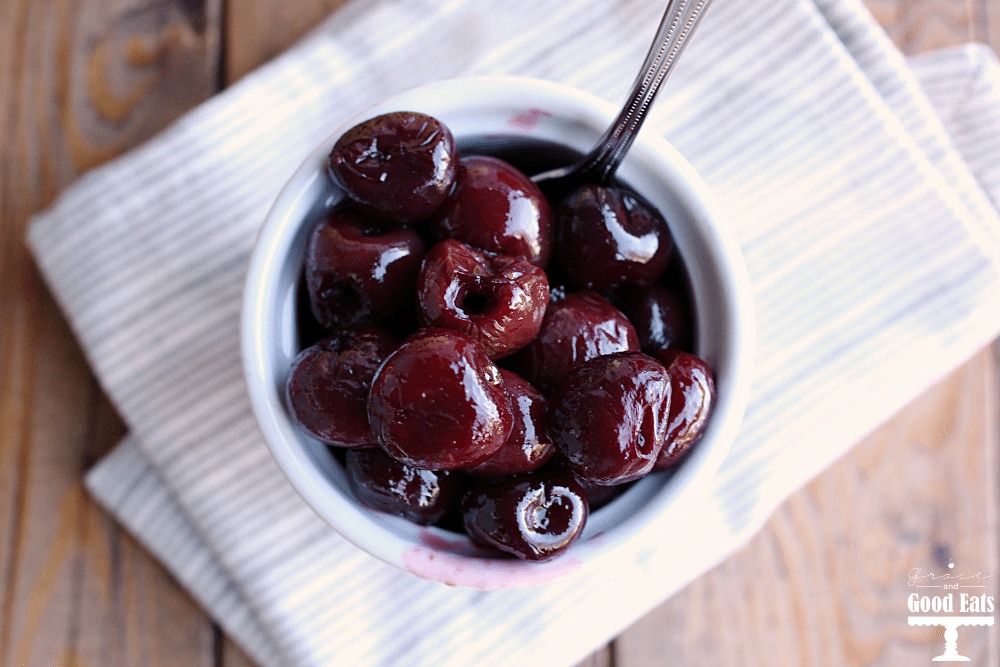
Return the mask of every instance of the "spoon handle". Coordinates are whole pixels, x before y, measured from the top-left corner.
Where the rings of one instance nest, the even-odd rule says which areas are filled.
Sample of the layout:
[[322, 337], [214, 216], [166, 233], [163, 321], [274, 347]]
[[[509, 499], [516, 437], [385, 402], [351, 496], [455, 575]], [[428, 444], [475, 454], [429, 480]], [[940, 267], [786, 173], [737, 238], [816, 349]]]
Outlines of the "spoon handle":
[[639, 130], [646, 114], [661, 85], [668, 77], [711, 0], [670, 0], [643, 66], [619, 115], [598, 143], [596, 149], [584, 159], [583, 173], [589, 181], [605, 184], [609, 182], [623, 159]]

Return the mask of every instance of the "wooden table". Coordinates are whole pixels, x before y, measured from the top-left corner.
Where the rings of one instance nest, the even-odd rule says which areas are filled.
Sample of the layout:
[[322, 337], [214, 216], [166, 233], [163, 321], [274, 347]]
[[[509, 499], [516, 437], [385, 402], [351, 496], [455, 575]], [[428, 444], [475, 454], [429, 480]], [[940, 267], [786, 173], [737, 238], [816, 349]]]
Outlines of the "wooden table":
[[[79, 174], [141, 142], [183, 112], [285, 48], [341, 0], [0, 0], [0, 577], [0, 665], [135, 665], [234, 666], [251, 664], [171, 577], [87, 497], [81, 486], [81, 474], [123, 435], [123, 425], [99, 388], [23, 246], [27, 216], [44, 207]], [[912, 567], [943, 568], [950, 561], [991, 573], [1000, 573], [998, 514], [999, 396], [995, 353], [985, 350], [858, 445], [850, 454], [789, 500], [748, 546], [631, 627], [586, 662], [593, 665], [922, 665], [941, 651], [941, 629], [907, 627], [905, 574]], [[995, 0], [867, 0], [870, 8], [904, 50], [911, 53], [977, 38], [1000, 50], [1000, 8]], [[996, 628], [963, 631], [960, 648], [979, 665], [1000, 664], [1000, 641]]]

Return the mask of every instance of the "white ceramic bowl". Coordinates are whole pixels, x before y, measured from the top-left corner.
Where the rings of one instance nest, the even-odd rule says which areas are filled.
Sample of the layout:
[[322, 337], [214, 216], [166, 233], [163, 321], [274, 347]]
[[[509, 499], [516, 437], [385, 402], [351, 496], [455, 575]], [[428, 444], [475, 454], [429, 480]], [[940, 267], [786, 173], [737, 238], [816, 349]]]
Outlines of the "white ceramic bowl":
[[343, 536], [379, 559], [420, 576], [450, 584], [492, 589], [538, 585], [609, 563], [649, 531], [670, 535], [670, 523], [682, 512], [696, 512], [704, 489], [722, 463], [737, 432], [749, 393], [754, 333], [751, 295], [743, 258], [706, 185], [671, 145], [659, 138], [641, 134], [617, 175], [665, 213], [689, 274], [696, 315], [696, 351], [716, 373], [717, 401], [706, 435], [675, 472], [653, 473], [591, 516], [583, 534], [565, 555], [545, 563], [522, 562], [512, 558], [486, 556], [463, 535], [426, 527], [364, 507], [353, 498], [342, 468], [323, 445], [305, 435], [291, 420], [284, 404], [283, 382], [299, 347], [295, 324], [296, 296], [308, 227], [339, 195], [326, 176], [325, 160], [335, 140], [354, 124], [380, 113], [403, 110], [422, 111], [447, 123], [461, 146], [471, 137], [505, 143], [545, 139], [586, 153], [594, 144], [618, 111], [611, 105], [575, 89], [539, 80], [489, 77], [442, 81], [398, 95], [344, 122], [308, 157], [279, 194], [260, 231], [248, 272], [242, 326], [242, 343], [247, 386], [260, 428], [278, 464], [311, 508]]

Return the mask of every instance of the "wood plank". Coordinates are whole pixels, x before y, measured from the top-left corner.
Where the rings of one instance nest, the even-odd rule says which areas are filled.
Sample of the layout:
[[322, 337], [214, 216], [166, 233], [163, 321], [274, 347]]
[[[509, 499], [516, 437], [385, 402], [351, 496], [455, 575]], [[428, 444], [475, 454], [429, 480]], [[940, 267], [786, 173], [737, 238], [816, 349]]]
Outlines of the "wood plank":
[[992, 0], [866, 0], [865, 3], [900, 48], [907, 54], [919, 53], [972, 41], [977, 41], [991, 46], [996, 50], [1000, 44], [1000, 4]]
[[227, 82], [233, 82], [285, 50], [337, 8], [345, 4], [346, 0], [296, 0], [292, 2], [279, 2], [268, 0], [228, 0], [225, 13], [226, 23], [225, 76]]
[[[905, 53], [914, 54], [982, 38], [983, 20], [974, 10], [974, 3], [980, 0], [866, 0], [866, 4], [893, 40]], [[984, 0], [987, 4], [993, 0]]]
[[255, 667], [255, 662], [236, 644], [232, 640], [224, 639], [221, 664], [224, 667]]
[[26, 221], [81, 173], [157, 132], [180, 113], [213, 93], [218, 72], [219, 2], [116, 0], [0, 0], [0, 313], [0, 533], [3, 615], [0, 619], [0, 665], [62, 665], [213, 664], [213, 628], [201, 611], [160, 566], [91, 502], [81, 486], [82, 472], [122, 436], [124, 427], [95, 382], [65, 322], [46, 291], [22, 241]]
[[976, 39], [993, 47], [994, 51], [1000, 50], [1000, 4], [993, 0], [978, 0], [977, 5], [977, 22]]

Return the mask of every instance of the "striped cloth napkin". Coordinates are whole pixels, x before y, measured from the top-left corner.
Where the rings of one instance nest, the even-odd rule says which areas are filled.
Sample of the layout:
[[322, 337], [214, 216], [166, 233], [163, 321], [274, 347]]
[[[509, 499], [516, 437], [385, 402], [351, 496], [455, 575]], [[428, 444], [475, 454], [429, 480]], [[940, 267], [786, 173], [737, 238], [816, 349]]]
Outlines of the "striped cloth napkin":
[[1000, 333], [1000, 80], [992, 53], [975, 46], [905, 62], [857, 0], [716, 0], [642, 132], [664, 135], [687, 156], [715, 190], [747, 257], [756, 299], [759, 347], [754, 392], [741, 435], [704, 505], [690, 515], [683, 550], [659, 540], [641, 545], [613, 571], [536, 590], [486, 592], [440, 586], [383, 565], [338, 537], [299, 499], [273, 463], [254, 424], [241, 378], [237, 330], [243, 276], [256, 231], [273, 196], [300, 160], [344, 118], [387, 95], [433, 79], [472, 74], [518, 74], [565, 82], [616, 102], [623, 99], [664, 8], [663, 0], [580, 0], [573, 2], [438, 0], [355, 0], [289, 52], [200, 107], [140, 149], [86, 175], [30, 226], [29, 244], [98, 376], [130, 427], [131, 436], [88, 475], [92, 493], [143, 541], [246, 650], [263, 665], [568, 664], [583, 657], [745, 542], [780, 502], [883, 420]]

